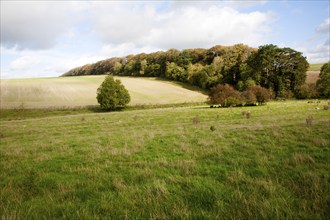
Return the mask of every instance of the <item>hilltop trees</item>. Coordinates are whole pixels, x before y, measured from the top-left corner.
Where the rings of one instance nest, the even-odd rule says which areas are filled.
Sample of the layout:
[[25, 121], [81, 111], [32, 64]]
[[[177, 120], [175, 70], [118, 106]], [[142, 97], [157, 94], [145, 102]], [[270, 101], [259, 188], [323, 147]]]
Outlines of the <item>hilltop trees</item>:
[[106, 110], [114, 110], [119, 107], [125, 107], [127, 103], [128, 104], [130, 100], [130, 96], [128, 92], [124, 86], [122, 85], [120, 80], [116, 80], [112, 77], [114, 76], [108, 75], [103, 82], [97, 90], [97, 100], [100, 105], [101, 109]]
[[[302, 53], [289, 48], [280, 48], [273, 44], [261, 46], [257, 49], [249, 47], [243, 44], [239, 44], [232, 46], [222, 46], [218, 45], [208, 49], [186, 49], [181, 51], [176, 49], [170, 49], [164, 52], [160, 51], [148, 54], [143, 53], [119, 58], [115, 57], [71, 70], [63, 76], [76, 75], [87, 75], [104, 74], [109, 71], [112, 75], [131, 76], [136, 76], [161, 77], [177, 81], [186, 82], [204, 89], [209, 90], [219, 84], [227, 84], [232, 86], [242, 92], [247, 90], [249, 87], [257, 85], [273, 91], [274, 97], [282, 97], [286, 98], [294, 95], [303, 97], [305, 78], [306, 80], [306, 72], [309, 65]], [[322, 92], [323, 84], [327, 82], [326, 78], [323, 83], [319, 82], [319, 87]], [[321, 93], [325, 96], [324, 92]]]

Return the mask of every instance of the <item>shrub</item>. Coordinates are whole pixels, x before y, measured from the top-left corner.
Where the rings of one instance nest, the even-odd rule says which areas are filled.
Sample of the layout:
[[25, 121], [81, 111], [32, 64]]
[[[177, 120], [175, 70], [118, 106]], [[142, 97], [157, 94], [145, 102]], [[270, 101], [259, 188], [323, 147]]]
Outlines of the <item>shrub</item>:
[[252, 90], [248, 90], [243, 92], [242, 91], [242, 95], [244, 99], [245, 105], [250, 106], [256, 105], [257, 101], [257, 99], [255, 94]]
[[241, 94], [231, 86], [227, 84], [223, 85], [218, 85], [212, 88], [210, 93], [208, 102], [212, 105], [216, 104], [220, 104], [223, 107], [235, 106], [242, 105], [243, 102]]
[[264, 104], [271, 99], [271, 92], [265, 88], [264, 88], [260, 86], [254, 86], [249, 88], [248, 88], [247, 92], [253, 93], [255, 96], [256, 100], [259, 106], [260, 105]]
[[318, 95], [317, 89], [315, 84], [307, 84], [300, 86], [295, 92], [295, 96], [297, 99], [301, 99], [316, 98]]
[[112, 76], [108, 75], [98, 89], [97, 92], [97, 100], [103, 110], [114, 110], [120, 107], [125, 107], [127, 103], [128, 104], [130, 100], [130, 96], [128, 92], [124, 86], [122, 85], [120, 80], [115, 80]]

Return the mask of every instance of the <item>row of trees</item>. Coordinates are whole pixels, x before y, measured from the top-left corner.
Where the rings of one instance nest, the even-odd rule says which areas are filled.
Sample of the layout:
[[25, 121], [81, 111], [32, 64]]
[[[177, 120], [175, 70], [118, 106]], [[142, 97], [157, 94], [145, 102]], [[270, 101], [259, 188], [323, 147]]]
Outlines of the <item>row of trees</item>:
[[171, 49], [165, 52], [160, 51], [148, 54], [143, 53], [135, 55], [129, 55], [125, 57], [116, 57], [90, 64], [71, 70], [62, 76], [89, 75], [93, 75], [104, 74], [109, 72], [113, 75], [126, 76], [132, 76], [161, 77], [177, 81], [189, 83], [204, 89], [210, 89], [219, 84], [228, 84], [240, 91], [245, 91], [249, 86], [259, 85], [272, 91], [275, 97], [289, 97], [294, 96], [299, 97], [303, 93], [307, 70], [309, 65], [305, 57], [301, 53], [290, 48], [280, 48], [273, 44], [261, 46], [257, 49], [242, 44], [238, 44], [233, 46], [215, 46], [209, 49], [188, 49], [180, 51], [175, 49]]

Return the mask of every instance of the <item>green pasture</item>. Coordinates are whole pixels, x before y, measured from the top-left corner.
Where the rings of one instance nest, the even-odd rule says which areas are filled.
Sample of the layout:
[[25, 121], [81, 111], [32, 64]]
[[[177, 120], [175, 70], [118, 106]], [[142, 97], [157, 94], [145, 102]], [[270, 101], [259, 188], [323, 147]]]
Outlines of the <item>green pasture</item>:
[[[96, 93], [97, 89], [103, 81], [105, 76], [90, 76], [68, 77], [43, 78], [23, 79], [1, 79], [1, 103], [0, 107], [3, 109], [24, 108], [28, 109], [43, 108], [72, 108], [98, 105], [96, 98]], [[205, 102], [207, 96], [194, 87], [183, 84], [154, 78], [114, 77], [120, 79], [131, 95], [131, 100], [130, 105], [170, 104], [177, 103], [182, 103]]]
[[6, 110], [6, 117], [0, 116], [1, 129], [0, 164], [0, 219], [325, 219], [329, 219], [330, 189], [329, 185], [330, 179], [330, 110], [325, 110], [329, 102], [324, 100], [320, 102], [294, 101], [271, 102], [264, 106], [256, 107], [226, 108], [210, 108], [206, 106], [198, 106], [103, 113], [88, 113], [83, 111], [65, 115], [50, 112], [39, 117], [24, 117], [24, 109], [21, 117], [17, 121], [17, 110]]
[[320, 71], [322, 66], [325, 64], [323, 63], [319, 63], [317, 64], [310, 64], [309, 69], [307, 70], [312, 71]]

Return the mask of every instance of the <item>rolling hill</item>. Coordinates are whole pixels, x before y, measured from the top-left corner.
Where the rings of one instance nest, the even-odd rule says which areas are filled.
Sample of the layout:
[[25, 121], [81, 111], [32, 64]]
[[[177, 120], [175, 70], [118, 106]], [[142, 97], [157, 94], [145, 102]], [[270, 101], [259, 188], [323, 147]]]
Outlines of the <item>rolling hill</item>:
[[[105, 75], [97, 76], [64, 77], [52, 78], [16, 79], [1, 79], [1, 108], [5, 109], [22, 107], [27, 108], [46, 108], [77, 107], [82, 106], [97, 105], [96, 96], [97, 89], [102, 82]], [[131, 96], [131, 101], [129, 105], [170, 104], [177, 103], [183, 103], [202, 102], [206, 101], [206, 96], [199, 90], [191, 86], [170, 81], [153, 78], [115, 77], [121, 80], [125, 87], [128, 89]]]

